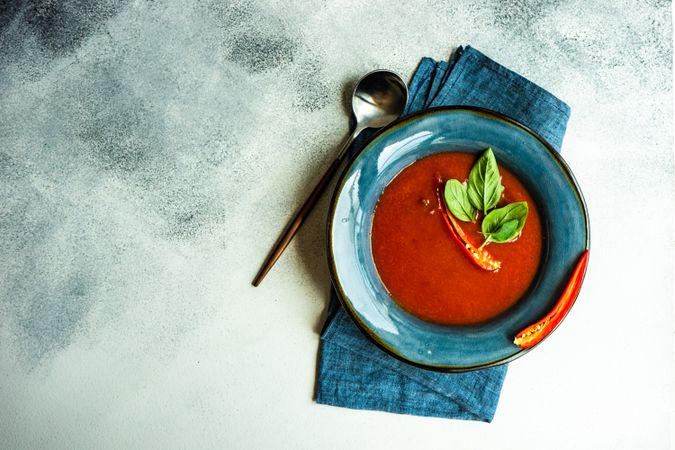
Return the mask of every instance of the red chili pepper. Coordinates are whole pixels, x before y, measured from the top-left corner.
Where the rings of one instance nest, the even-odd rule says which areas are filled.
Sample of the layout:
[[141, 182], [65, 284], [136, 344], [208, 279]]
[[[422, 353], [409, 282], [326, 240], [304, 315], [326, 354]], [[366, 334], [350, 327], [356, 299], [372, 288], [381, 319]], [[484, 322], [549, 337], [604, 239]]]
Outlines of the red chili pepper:
[[437, 189], [437, 197], [441, 214], [454, 239], [476, 265], [481, 268], [488, 271], [497, 271], [501, 266], [501, 262], [496, 260], [484, 249], [476, 247], [470, 242], [467, 236], [448, 210], [440, 196], [440, 189]]
[[587, 265], [590, 251], [586, 250], [582, 255], [577, 264], [563, 292], [554, 308], [540, 321], [534, 324], [529, 326], [516, 335], [514, 340], [514, 344], [524, 349], [532, 347], [553, 331], [565, 317], [573, 305], [579, 293]]

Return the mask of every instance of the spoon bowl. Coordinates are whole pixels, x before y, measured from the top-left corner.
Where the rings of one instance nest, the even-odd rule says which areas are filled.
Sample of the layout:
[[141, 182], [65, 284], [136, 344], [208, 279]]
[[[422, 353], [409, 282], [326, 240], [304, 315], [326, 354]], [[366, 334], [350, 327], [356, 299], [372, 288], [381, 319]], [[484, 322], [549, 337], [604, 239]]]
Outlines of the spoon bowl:
[[364, 128], [381, 128], [396, 120], [404, 111], [407, 101], [407, 88], [405, 83], [398, 75], [386, 70], [376, 70], [367, 74], [359, 80], [354, 90], [352, 98], [352, 108], [358, 125]]

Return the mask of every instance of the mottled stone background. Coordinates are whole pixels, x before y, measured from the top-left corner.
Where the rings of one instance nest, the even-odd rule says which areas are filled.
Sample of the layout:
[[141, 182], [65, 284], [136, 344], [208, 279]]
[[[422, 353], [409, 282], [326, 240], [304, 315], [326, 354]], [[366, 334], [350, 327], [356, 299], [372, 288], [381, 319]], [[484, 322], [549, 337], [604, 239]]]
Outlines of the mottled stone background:
[[[367, 1], [245, 1], [20, 0], [0, 2], [0, 448], [356, 448], [525, 448], [535, 444], [549, 448], [667, 448], [672, 417], [673, 176], [671, 4], [661, 0], [429, 0], [417, 2]], [[343, 96], [348, 84], [373, 67], [392, 68], [408, 78], [423, 55], [444, 59], [461, 44], [469, 44], [554, 92], [574, 108], [563, 152], [583, 187], [591, 214], [593, 250], [587, 282], [570, 319], [541, 348], [512, 365], [494, 424], [487, 425], [314, 406], [312, 399], [317, 336], [329, 286], [324, 249], [325, 200], [260, 289], [249, 283], [288, 217], [329, 162], [347, 128]]]

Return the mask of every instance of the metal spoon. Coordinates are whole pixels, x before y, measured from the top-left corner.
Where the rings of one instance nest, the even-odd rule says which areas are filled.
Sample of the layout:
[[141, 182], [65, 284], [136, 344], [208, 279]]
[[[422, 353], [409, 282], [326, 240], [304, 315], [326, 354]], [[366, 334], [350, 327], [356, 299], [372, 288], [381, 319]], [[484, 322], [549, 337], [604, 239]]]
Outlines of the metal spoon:
[[337, 156], [308, 198], [293, 218], [271, 252], [252, 283], [257, 287], [281, 255], [316, 203], [343, 161], [348, 149], [356, 137], [364, 130], [368, 128], [382, 128], [395, 120], [402, 114], [407, 102], [408, 93], [406, 84], [397, 74], [386, 70], [376, 70], [367, 74], [358, 81], [352, 96], [352, 108], [356, 121], [356, 125], [353, 132], [345, 141]]

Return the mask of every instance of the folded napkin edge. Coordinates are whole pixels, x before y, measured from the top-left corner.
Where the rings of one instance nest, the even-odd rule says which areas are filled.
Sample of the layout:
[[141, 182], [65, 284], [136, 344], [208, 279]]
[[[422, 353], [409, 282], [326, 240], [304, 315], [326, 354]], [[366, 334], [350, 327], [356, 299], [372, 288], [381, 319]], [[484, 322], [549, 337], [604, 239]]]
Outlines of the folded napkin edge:
[[[489, 396], [479, 394], [489, 388], [490, 383], [502, 384], [507, 371], [507, 364], [482, 370], [480, 372], [492, 374], [478, 379], [470, 375], [478, 371], [453, 374], [454, 373], [431, 372], [425, 369], [414, 366], [402, 366], [404, 363], [375, 346], [372, 352], [363, 351], [356, 345], [351, 346], [331, 338], [338, 328], [348, 326], [357, 327], [351, 322], [351, 318], [345, 314], [334, 318], [335, 327], [329, 327], [322, 339], [346, 351], [382, 365], [411, 381], [433, 391], [459, 406], [463, 410], [479, 418], [494, 416], [497, 405], [497, 401], [491, 402]], [[455, 381], [462, 386], [453, 385], [453, 389], [446, 389], [437, 381], [429, 377], [433, 375], [450, 376], [455, 376]], [[457, 395], [456, 390], [462, 391], [462, 396]], [[364, 334], [359, 328], [358, 333]], [[476, 409], [474, 405], [481, 405]], [[465, 382], [472, 379], [471, 383]]]

